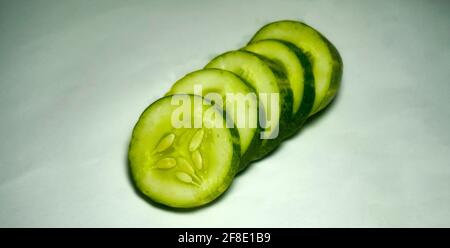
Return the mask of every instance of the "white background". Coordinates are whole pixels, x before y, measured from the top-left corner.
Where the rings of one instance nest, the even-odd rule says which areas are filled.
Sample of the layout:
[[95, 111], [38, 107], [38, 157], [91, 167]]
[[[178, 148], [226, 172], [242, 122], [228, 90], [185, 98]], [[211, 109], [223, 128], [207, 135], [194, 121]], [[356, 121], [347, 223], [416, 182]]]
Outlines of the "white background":
[[[446, 1], [204, 1], [11, 1], [0, 1], [0, 226], [67, 227], [90, 226], [163, 227], [345, 227], [450, 226], [450, 115], [449, 111], [450, 77], [450, 3]], [[154, 206], [136, 195], [127, 176], [126, 163], [127, 147], [132, 128], [143, 109], [165, 93], [174, 81], [189, 72], [201, 68], [215, 55], [243, 46], [262, 24], [281, 19], [300, 19], [315, 27], [332, 41], [341, 53], [345, 65], [342, 86], [337, 99], [324, 114], [310, 122], [299, 135], [283, 144], [276, 153], [252, 166], [235, 180], [229, 191], [211, 206], [194, 211], [173, 211]]]

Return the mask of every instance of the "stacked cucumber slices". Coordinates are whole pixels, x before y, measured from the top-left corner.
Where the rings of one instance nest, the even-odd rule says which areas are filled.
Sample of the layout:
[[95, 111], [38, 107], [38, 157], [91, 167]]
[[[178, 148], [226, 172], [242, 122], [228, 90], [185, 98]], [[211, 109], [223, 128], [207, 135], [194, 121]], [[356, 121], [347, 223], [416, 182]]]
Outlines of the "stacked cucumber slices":
[[339, 87], [343, 68], [341, 57], [336, 49], [326, 38], [313, 28], [303, 23], [295, 21], [277, 21], [262, 27], [245, 47], [219, 55], [207, 64], [204, 69], [191, 72], [176, 82], [163, 98], [156, 101], [147, 108], [140, 117], [133, 131], [129, 151], [130, 170], [135, 184], [140, 191], [154, 201], [171, 207], [184, 208], [198, 207], [213, 201], [228, 188], [236, 174], [247, 167], [250, 162], [263, 158], [272, 151], [284, 140], [298, 131], [309, 117], [326, 107], [334, 98]]

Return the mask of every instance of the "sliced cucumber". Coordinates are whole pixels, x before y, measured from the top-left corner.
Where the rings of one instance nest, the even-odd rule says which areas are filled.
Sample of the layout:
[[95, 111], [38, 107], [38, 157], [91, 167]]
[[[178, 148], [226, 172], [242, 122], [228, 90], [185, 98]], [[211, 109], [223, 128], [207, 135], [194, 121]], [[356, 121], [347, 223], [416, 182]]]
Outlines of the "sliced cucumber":
[[343, 68], [342, 59], [334, 46], [316, 30], [303, 23], [294, 21], [278, 21], [262, 27], [255, 35], [247, 46], [238, 51], [231, 51], [216, 57], [201, 70], [190, 73], [176, 82], [164, 97], [154, 102], [143, 112], [133, 130], [128, 155], [131, 174], [136, 187], [145, 195], [154, 201], [167, 206], [179, 208], [188, 208], [202, 206], [214, 200], [227, 190], [236, 174], [247, 166], [250, 161], [262, 158], [277, 147], [286, 137], [295, 133], [309, 117], [327, 106], [334, 98], [339, 87]]
[[[168, 206], [181, 208], [201, 206], [215, 199], [228, 188], [239, 166], [240, 150], [239, 135], [236, 129], [226, 127], [226, 118], [222, 114], [222, 110], [209, 105], [202, 104], [203, 98], [191, 95], [176, 95], [162, 98], [150, 105], [141, 116], [133, 131], [129, 152], [129, 158], [132, 175], [138, 189], [154, 201]], [[180, 115], [184, 118], [188, 118], [186, 122], [197, 125], [195, 120], [200, 120], [202, 128], [185, 127], [187, 126], [175, 128], [173, 118], [177, 119], [180, 109], [179, 102], [186, 104], [184, 110], [191, 110], [191, 115]], [[222, 127], [213, 126], [212, 123], [222, 123]]]
[[[282, 69], [278, 67], [273, 63], [253, 53], [242, 51], [232, 51], [223, 54], [213, 59], [205, 68], [216, 68], [230, 71], [238, 75], [251, 85], [256, 91], [259, 97], [259, 101], [265, 111], [262, 111], [265, 117], [260, 116], [260, 120], [268, 116], [273, 125], [264, 128], [265, 134], [260, 146], [252, 152], [252, 159], [260, 159], [274, 149], [281, 141], [282, 134], [278, 133], [285, 130], [289, 122], [292, 106], [292, 92]], [[264, 96], [271, 96], [271, 93], [279, 94], [278, 104], [270, 104], [271, 99]]]
[[315, 99], [311, 115], [316, 113], [328, 105], [335, 96], [339, 86], [342, 74], [342, 60], [337, 50], [326, 38], [313, 28], [303, 23], [295, 21], [279, 21], [268, 24], [260, 29], [251, 40], [250, 43], [267, 39], [277, 39], [293, 43], [310, 56], [315, 82]]
[[[217, 69], [203, 69], [188, 74], [174, 84], [170, 90], [166, 95], [181, 94], [193, 94], [200, 95], [210, 100], [214, 101], [215, 95], [209, 93], [215, 93], [221, 96], [220, 101], [216, 101], [217, 104], [227, 110], [228, 114], [233, 118], [234, 123], [238, 130], [240, 138], [241, 152], [241, 169], [245, 167], [250, 158], [247, 152], [259, 147], [260, 140], [258, 137], [260, 129], [257, 126], [257, 110], [258, 104], [255, 91], [252, 87], [247, 84], [239, 77], [233, 73], [228, 71]], [[244, 96], [253, 93], [253, 96], [239, 98], [238, 95]], [[196, 92], [196, 87], [201, 86], [201, 92]], [[227, 95], [232, 97], [228, 98]]]
[[314, 78], [312, 74], [311, 65], [305, 54], [298, 48], [294, 45], [290, 43], [278, 40], [262, 40], [260, 41], [254, 42], [243, 48], [243, 49], [260, 55], [271, 60], [283, 68], [285, 72], [293, 94], [292, 118], [293, 122], [289, 131], [288, 136], [296, 132], [301, 126], [311, 112], [314, 101]]

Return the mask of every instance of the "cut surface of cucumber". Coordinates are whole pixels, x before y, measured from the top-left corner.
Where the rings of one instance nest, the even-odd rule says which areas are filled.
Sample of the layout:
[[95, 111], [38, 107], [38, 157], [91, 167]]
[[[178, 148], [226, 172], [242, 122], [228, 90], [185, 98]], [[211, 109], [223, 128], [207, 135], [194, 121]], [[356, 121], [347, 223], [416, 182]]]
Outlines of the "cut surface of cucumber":
[[[265, 60], [259, 56], [253, 53], [244, 51], [231, 51], [218, 56], [208, 63], [204, 68], [214, 68], [231, 71], [242, 78], [254, 88], [258, 95], [259, 102], [263, 109], [264, 117], [259, 116], [260, 120], [268, 116], [271, 122], [270, 127], [264, 129], [266, 135], [263, 139], [260, 146], [253, 151], [252, 158], [259, 159], [274, 149], [280, 142], [280, 133], [288, 124], [289, 119], [291, 115], [292, 103], [292, 92], [282, 69], [283, 68], [276, 68], [276, 65], [269, 61]], [[270, 97], [272, 93], [278, 97], [276, 106], [272, 106]]]
[[[232, 117], [235, 126], [239, 132], [241, 149], [241, 166], [244, 167], [248, 157], [247, 151], [259, 146], [260, 140], [258, 137], [260, 129], [257, 126], [257, 110], [258, 104], [255, 90], [247, 84], [239, 77], [233, 73], [228, 71], [217, 69], [203, 69], [188, 74], [175, 83], [166, 95], [183, 94], [193, 94], [202, 96], [207, 99], [213, 101], [227, 111], [228, 115]], [[215, 94], [219, 94], [221, 98], [218, 102]], [[250, 96], [245, 98], [239, 96], [246, 96], [253, 93], [253, 97]]]
[[293, 122], [290, 134], [294, 133], [302, 124], [310, 114], [314, 101], [314, 79], [312, 75], [311, 65], [305, 54], [298, 48], [294, 45], [290, 43], [278, 40], [263, 40], [254, 42], [243, 48], [243, 49], [260, 55], [269, 59], [284, 68], [285, 73], [292, 91], [293, 96], [292, 115]]
[[[142, 114], [133, 131], [129, 149], [129, 157], [131, 173], [136, 186], [144, 194], [154, 201], [168, 206], [181, 208], [196, 207], [206, 204], [221, 195], [229, 186], [239, 166], [240, 152], [239, 135], [236, 129], [226, 127], [226, 120], [221, 109], [203, 103], [203, 98], [191, 95], [175, 95], [161, 98], [149, 106]], [[188, 118], [186, 114], [177, 114], [181, 107], [181, 103], [185, 104], [184, 111], [191, 110], [190, 119], [184, 123], [190, 122], [192, 126], [174, 127], [173, 119]], [[200, 119], [201, 127], [195, 129], [195, 122]], [[211, 124], [222, 123], [222, 128]]]
[[319, 111], [328, 105], [335, 96], [339, 86], [342, 73], [342, 61], [340, 56], [336, 49], [326, 38], [313, 28], [301, 22], [293, 21], [279, 21], [268, 24], [260, 29], [251, 40], [250, 43], [267, 39], [277, 39], [289, 42], [295, 45], [310, 56], [310, 60], [315, 80], [315, 99], [311, 115]]

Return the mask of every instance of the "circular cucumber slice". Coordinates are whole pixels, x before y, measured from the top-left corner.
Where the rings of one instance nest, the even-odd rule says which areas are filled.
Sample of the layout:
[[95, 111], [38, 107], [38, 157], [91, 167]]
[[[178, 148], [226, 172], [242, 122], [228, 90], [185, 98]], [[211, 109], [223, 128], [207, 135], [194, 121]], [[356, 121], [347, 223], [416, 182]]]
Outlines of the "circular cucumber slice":
[[[228, 71], [217, 69], [203, 69], [188, 74], [181, 79], [177, 81], [166, 95], [183, 94], [192, 94], [199, 95], [209, 100], [215, 101], [218, 93], [220, 97], [219, 101], [214, 102], [227, 111], [228, 114], [233, 118], [234, 124], [239, 133], [241, 150], [241, 168], [245, 167], [249, 159], [249, 155], [248, 150], [252, 150], [259, 146], [260, 140], [258, 137], [260, 129], [257, 126], [258, 103], [255, 90], [234, 73]], [[201, 86], [201, 91], [200, 91], [199, 86]]]
[[[191, 95], [175, 95], [161, 98], [149, 106], [143, 113], [134, 128], [129, 149], [129, 158], [132, 177], [139, 190], [154, 201], [168, 206], [182, 208], [201, 206], [210, 202], [223, 193], [230, 185], [238, 169], [240, 154], [239, 135], [236, 129], [226, 127], [226, 120], [222, 110], [203, 103], [203, 98]], [[188, 119], [187, 123], [191, 126], [178, 127], [173, 120], [180, 117]], [[192, 114], [188, 117], [185, 113], [178, 115], [180, 108], [185, 111], [191, 110]], [[195, 120], [200, 120], [201, 127], [193, 128], [199, 124]], [[212, 126], [221, 123], [222, 127]], [[186, 105], [180, 106], [181, 101]]]
[[250, 44], [242, 49], [252, 52], [271, 60], [283, 68], [293, 93], [292, 117], [293, 121], [290, 126], [289, 131], [286, 135], [290, 135], [294, 133], [298, 130], [309, 115], [313, 106], [315, 93], [314, 90], [314, 78], [312, 74], [311, 65], [306, 55], [298, 48], [294, 45], [290, 43], [278, 40], [262, 40]]
[[258, 31], [251, 40], [250, 43], [261, 40], [270, 39], [277, 39], [289, 42], [295, 45], [310, 56], [310, 60], [312, 67], [315, 80], [315, 98], [313, 108], [311, 115], [316, 113], [328, 105], [334, 97], [339, 87], [342, 74], [342, 60], [336, 48], [320, 33], [311, 27], [301, 22], [285, 20], [287, 21], [279, 21], [267, 24]]

